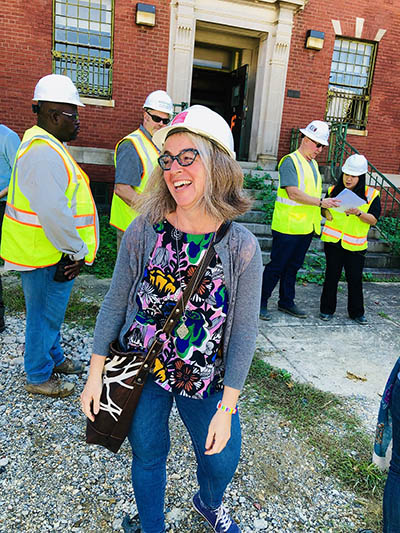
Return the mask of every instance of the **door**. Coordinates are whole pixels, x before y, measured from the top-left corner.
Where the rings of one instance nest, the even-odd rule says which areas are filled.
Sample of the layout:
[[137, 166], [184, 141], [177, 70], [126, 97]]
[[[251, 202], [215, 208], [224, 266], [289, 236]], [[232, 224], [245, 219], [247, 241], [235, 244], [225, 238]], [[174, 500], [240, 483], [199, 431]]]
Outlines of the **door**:
[[246, 124], [247, 102], [247, 91], [248, 65], [244, 65], [239, 68], [231, 72], [231, 97], [229, 114], [230, 114], [229, 120], [233, 136], [237, 160], [247, 160], [248, 156], [248, 144], [246, 141], [244, 133]]

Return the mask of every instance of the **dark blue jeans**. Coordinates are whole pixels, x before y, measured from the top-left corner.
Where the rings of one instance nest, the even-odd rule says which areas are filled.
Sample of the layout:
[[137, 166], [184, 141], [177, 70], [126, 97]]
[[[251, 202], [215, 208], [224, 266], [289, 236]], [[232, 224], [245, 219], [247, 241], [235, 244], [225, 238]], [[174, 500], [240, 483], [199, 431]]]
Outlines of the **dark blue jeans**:
[[393, 434], [393, 446], [392, 457], [384, 493], [383, 506], [384, 526], [383, 533], [400, 533], [400, 382], [398, 377], [392, 390], [391, 402], [391, 406]]
[[54, 367], [62, 363], [65, 358], [60, 342], [60, 332], [72, 288], [75, 280], [64, 282], [58, 282], [53, 279], [57, 266], [52, 266], [21, 272], [21, 278], [26, 308], [26, 325], [24, 362], [28, 383], [39, 384], [46, 382], [51, 376]]
[[[132, 482], [141, 524], [142, 533], [165, 533], [164, 510], [164, 502], [166, 482], [166, 462], [170, 447], [170, 438], [168, 422], [174, 398], [180, 416], [190, 435], [197, 461], [197, 478], [199, 485], [201, 498], [205, 505], [214, 509], [220, 506], [224, 492], [235, 472], [239, 461], [241, 444], [240, 422], [238, 414], [232, 416], [231, 437], [222, 453], [212, 455], [204, 455], [205, 443], [209, 424], [216, 411], [217, 402], [222, 398], [222, 392], [216, 393], [205, 399], [194, 399], [171, 393], [156, 384], [150, 376], [145, 385], [133, 419], [128, 437], [132, 448]], [[181, 464], [178, 468], [185, 469], [187, 465]], [[185, 440], [180, 446], [187, 445]]]
[[312, 239], [312, 233], [304, 235], [291, 235], [282, 233], [272, 230], [273, 239], [271, 253], [271, 259], [264, 269], [262, 289], [261, 305], [266, 305], [276, 285], [280, 281], [278, 305], [288, 308], [294, 306], [296, 276], [304, 261], [305, 256]]

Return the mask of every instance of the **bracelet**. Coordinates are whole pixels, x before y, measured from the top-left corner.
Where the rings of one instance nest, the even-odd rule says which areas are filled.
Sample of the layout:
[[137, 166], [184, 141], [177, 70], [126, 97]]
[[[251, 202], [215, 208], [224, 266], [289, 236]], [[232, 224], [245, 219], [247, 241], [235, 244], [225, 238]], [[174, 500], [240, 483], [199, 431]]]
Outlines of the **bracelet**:
[[362, 211], [361, 211], [355, 216], [360, 217], [362, 215]]
[[237, 407], [231, 408], [224, 405], [223, 405], [221, 400], [220, 400], [217, 405], [217, 409], [228, 413], [233, 415], [237, 413]]
[[322, 203], [323, 201], [321, 197], [319, 206], [321, 209], [322, 205]]

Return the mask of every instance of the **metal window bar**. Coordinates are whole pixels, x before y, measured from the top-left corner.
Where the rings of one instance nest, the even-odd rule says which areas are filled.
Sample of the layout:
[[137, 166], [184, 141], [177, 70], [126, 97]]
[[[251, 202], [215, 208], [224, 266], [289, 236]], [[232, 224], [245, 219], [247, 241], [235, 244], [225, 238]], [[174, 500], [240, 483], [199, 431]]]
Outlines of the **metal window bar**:
[[330, 78], [325, 115], [325, 119], [329, 122], [337, 122], [346, 123], [352, 128], [361, 130], [366, 128], [372, 83], [377, 47], [375, 43], [336, 38], [332, 57]]
[[53, 72], [68, 75], [74, 81], [81, 95], [101, 98], [112, 98], [112, 80], [113, 52], [114, 0], [53, 0], [53, 43], [52, 58]]

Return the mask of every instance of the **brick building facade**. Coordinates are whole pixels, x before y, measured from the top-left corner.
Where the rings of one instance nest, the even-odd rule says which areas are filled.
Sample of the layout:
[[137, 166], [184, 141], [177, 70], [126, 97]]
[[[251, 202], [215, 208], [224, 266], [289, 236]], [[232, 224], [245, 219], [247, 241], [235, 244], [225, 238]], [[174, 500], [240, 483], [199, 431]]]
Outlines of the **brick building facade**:
[[[76, 150], [74, 154], [83, 165], [94, 184], [107, 183], [107, 187], [102, 186], [103, 199], [111, 193], [113, 180], [112, 151], [117, 141], [140, 124], [145, 96], [154, 89], [166, 89], [175, 103], [203, 103], [222, 113], [229, 122], [234, 112], [238, 118], [234, 145], [240, 159], [255, 162], [272, 170], [281, 156], [288, 152], [291, 129], [303, 126], [315, 118], [323, 119], [326, 113], [333, 54], [338, 39], [353, 40], [374, 47], [374, 71], [364, 109], [368, 111], [366, 125], [350, 130], [348, 140], [380, 170], [390, 174], [399, 174], [400, 144], [397, 133], [400, 98], [396, 91], [400, 59], [397, 53], [397, 42], [400, 35], [400, 5], [390, 0], [356, 0], [350, 4], [344, 0], [329, 2], [322, 0], [189, 0], [168, 3], [164, 0], [152, 0], [151, 5], [155, 7], [155, 27], [136, 24], [137, 1], [127, 0], [36, 0], [34, 10], [19, 0], [10, 0], [0, 6], [2, 29], [0, 52], [4, 59], [0, 81], [0, 120], [21, 135], [35, 120], [30, 107], [34, 87], [39, 78], [51, 72], [54, 65], [57, 12], [65, 26], [65, 40], [72, 39], [64, 17], [71, 8], [71, 18], [90, 6], [95, 11], [107, 7], [113, 18], [111, 35], [112, 83], [108, 97], [84, 94], [86, 107], [80, 110], [81, 130], [78, 139], [72, 143]], [[323, 48], [317, 51], [304, 48], [308, 29], [324, 32]], [[355, 111], [350, 92], [345, 88], [346, 112]], [[76, 28], [82, 23], [77, 19]], [[87, 30], [90, 39], [94, 36]]]
[[[373, 2], [365, 0], [356, 0], [350, 3], [343, 0], [328, 3], [324, 0], [309, 0], [304, 9], [295, 14], [286, 84], [286, 90], [278, 155], [281, 156], [288, 151], [291, 128], [305, 125], [313, 119], [324, 119], [327, 102], [327, 96], [335, 38], [340, 37], [362, 42], [376, 43], [375, 67], [372, 80], [366, 129], [358, 131], [350, 129], [347, 139], [358, 151], [365, 154], [368, 160], [383, 173], [398, 174], [400, 169], [400, 139], [398, 133], [400, 114], [400, 95], [397, 88], [400, 82], [400, 57], [398, 51], [398, 44], [400, 37], [400, 3], [389, 0], [377, 0]], [[311, 29], [317, 30], [325, 34], [323, 49], [318, 51], [305, 48], [306, 32]], [[300, 98], [287, 97], [287, 90], [300, 91]]]

